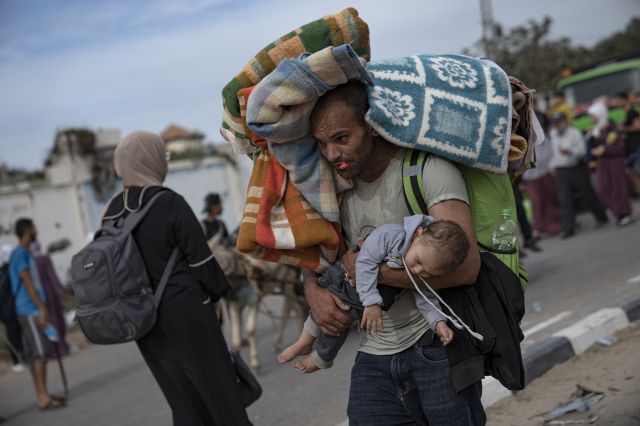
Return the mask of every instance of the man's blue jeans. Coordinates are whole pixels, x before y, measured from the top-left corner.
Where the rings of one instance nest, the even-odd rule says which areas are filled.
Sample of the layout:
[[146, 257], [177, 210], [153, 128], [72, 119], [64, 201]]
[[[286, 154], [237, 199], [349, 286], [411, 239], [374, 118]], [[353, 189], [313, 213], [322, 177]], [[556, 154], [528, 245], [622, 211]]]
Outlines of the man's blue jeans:
[[454, 389], [446, 351], [437, 337], [431, 344], [423, 345], [419, 343], [404, 351], [393, 355], [374, 355], [358, 352], [351, 374], [350, 393], [348, 407], [349, 424], [353, 426], [368, 425], [386, 425], [475, 426], [486, 424], [486, 418], [481, 402], [481, 382], [469, 387], [458, 395]]

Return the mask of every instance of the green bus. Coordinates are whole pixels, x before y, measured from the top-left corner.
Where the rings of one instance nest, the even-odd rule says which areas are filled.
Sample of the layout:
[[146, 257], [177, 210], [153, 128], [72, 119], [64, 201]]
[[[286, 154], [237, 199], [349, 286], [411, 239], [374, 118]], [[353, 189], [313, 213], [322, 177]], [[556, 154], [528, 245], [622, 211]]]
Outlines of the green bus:
[[[640, 57], [636, 56], [635, 58], [606, 63], [598, 65], [572, 75], [559, 81], [556, 88], [563, 92], [567, 103], [574, 108], [574, 120], [573, 125], [583, 131], [588, 130], [591, 126], [591, 122], [586, 113], [588, 107], [594, 99], [605, 96], [609, 101], [616, 94], [622, 92], [640, 91]], [[624, 106], [608, 103], [610, 110], [609, 114], [612, 121], [619, 123], [623, 121], [625, 116]]]

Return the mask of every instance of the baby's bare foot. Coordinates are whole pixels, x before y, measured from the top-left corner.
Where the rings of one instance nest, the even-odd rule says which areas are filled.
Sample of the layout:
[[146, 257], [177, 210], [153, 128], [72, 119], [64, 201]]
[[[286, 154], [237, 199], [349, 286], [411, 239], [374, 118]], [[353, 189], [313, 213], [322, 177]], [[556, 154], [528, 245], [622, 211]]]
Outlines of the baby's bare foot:
[[279, 363], [283, 364], [288, 362], [292, 360], [298, 356], [304, 355], [308, 355], [312, 350], [312, 344], [305, 344], [298, 341], [290, 346], [286, 348], [278, 355], [277, 359]]
[[304, 373], [312, 373], [320, 369], [312, 362], [311, 357], [307, 357], [302, 360], [297, 362], [294, 366], [297, 369]]

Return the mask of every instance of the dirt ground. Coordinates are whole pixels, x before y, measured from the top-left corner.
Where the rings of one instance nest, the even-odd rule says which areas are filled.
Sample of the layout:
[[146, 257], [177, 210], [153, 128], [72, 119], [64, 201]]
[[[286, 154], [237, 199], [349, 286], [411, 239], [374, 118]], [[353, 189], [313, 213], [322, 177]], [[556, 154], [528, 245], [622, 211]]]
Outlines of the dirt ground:
[[511, 397], [502, 400], [487, 409], [488, 426], [528, 426], [544, 424], [544, 416], [559, 403], [567, 401], [578, 384], [586, 388], [604, 393], [604, 399], [592, 406], [590, 411], [585, 413], [572, 413], [556, 419], [548, 424], [553, 425], [591, 424], [600, 425], [640, 426], [640, 322], [636, 322], [616, 334], [617, 342], [611, 347], [595, 345], [582, 354], [553, 368], [543, 376], [533, 381], [522, 391]]

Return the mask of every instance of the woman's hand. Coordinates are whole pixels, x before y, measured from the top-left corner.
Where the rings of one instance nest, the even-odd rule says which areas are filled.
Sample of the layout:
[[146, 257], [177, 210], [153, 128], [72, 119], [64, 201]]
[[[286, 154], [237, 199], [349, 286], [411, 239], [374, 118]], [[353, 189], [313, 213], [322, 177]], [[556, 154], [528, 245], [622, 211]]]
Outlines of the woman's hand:
[[214, 310], [219, 321], [221, 320], [222, 316], [222, 308], [221, 301], [219, 300], [213, 304]]

